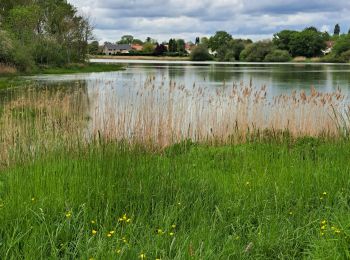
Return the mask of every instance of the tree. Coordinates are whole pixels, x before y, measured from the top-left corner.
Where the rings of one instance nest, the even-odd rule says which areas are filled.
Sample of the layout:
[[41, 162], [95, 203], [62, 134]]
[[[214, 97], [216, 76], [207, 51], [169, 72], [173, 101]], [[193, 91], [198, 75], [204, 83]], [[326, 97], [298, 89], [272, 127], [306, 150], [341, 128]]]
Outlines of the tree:
[[291, 60], [292, 58], [288, 51], [284, 50], [280, 50], [277, 49], [273, 50], [265, 56], [265, 57], [264, 61], [269, 62], [286, 62]]
[[177, 52], [177, 44], [175, 39], [170, 39], [168, 44], [169, 46], [169, 50], [167, 51], [172, 52]]
[[337, 56], [338, 56], [347, 51], [350, 50], [350, 36], [349, 34], [347, 35], [343, 35], [339, 36], [339, 37], [335, 43], [331, 52]]
[[143, 52], [146, 54], [153, 54], [154, 52], [155, 47], [153, 43], [149, 42], [146, 42], [143, 46]]
[[182, 39], [178, 39], [177, 41], [176, 39], [177, 51], [177, 52], [181, 53], [185, 53], [185, 41]]
[[340, 32], [340, 28], [339, 24], [336, 24], [334, 30], [334, 34], [335, 36], [339, 36]]
[[99, 45], [98, 41], [94, 41], [90, 43], [89, 46], [89, 54], [96, 55], [98, 54], [99, 50]]
[[301, 32], [300, 32], [293, 34], [289, 44], [290, 50], [291, 55], [294, 57], [299, 56], [312, 57], [316, 57], [322, 55], [322, 49], [323, 51], [326, 47], [326, 41], [322, 32], [306, 29]]
[[276, 47], [277, 49], [291, 51], [290, 46], [290, 44], [292, 40], [294, 35], [299, 33], [296, 31], [288, 30], [284, 30], [280, 32], [273, 35], [273, 43]]
[[159, 56], [163, 55], [166, 51], [167, 53], [167, 47], [166, 49], [165, 45], [161, 44], [157, 44], [155, 49], [154, 50], [154, 55]]
[[133, 42], [134, 38], [132, 35], [125, 35], [121, 37], [121, 39], [116, 43], [123, 44], [131, 44]]
[[200, 40], [200, 44], [207, 46], [209, 45], [209, 39], [206, 37], [202, 37]]
[[132, 45], [133, 44], [143, 45], [143, 41], [139, 39], [133, 39], [132, 41]]
[[253, 43], [249, 45], [241, 52], [240, 56], [240, 60], [251, 62], [259, 62], [264, 61], [265, 58], [268, 53], [270, 53], [273, 48], [273, 43], [270, 41], [258, 41], [260, 42]]
[[206, 46], [202, 44], [197, 45], [199, 46], [195, 46], [190, 55], [190, 60], [195, 61], [203, 61], [212, 60], [212, 56], [210, 55]]
[[195, 45], [201, 44], [200, 43], [200, 38], [198, 37], [196, 37], [195, 41]]
[[220, 61], [232, 61], [239, 60], [240, 56], [240, 54], [243, 50], [245, 47], [245, 46], [242, 40], [232, 40], [230, 41], [224, 45], [221, 46], [217, 51], [217, 57], [219, 60]]
[[219, 48], [227, 43], [232, 40], [232, 36], [226, 32], [224, 31], [217, 31], [215, 35], [211, 37], [210, 38], [208, 43], [208, 47], [211, 48], [212, 51], [215, 51], [219, 49]]

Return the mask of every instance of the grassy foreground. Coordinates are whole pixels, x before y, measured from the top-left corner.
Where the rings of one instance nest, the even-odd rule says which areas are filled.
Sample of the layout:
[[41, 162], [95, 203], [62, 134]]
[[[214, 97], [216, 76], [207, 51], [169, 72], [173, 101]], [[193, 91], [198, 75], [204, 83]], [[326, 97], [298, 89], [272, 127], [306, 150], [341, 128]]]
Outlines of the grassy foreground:
[[85, 64], [74, 64], [68, 65], [64, 67], [52, 68], [41, 69], [38, 73], [49, 74], [64, 74], [83, 73], [104, 72], [109, 72], [122, 70], [123, 66], [119, 64], [103, 63], [89, 63]]
[[240, 145], [216, 147], [186, 143], [175, 145], [162, 152], [152, 152], [115, 143], [90, 145], [70, 152], [64, 149], [38, 157], [34, 162], [18, 164], [0, 173], [0, 259], [74, 259], [288, 259], [348, 259], [350, 255], [349, 247], [350, 239], [350, 144], [346, 141], [333, 142], [320, 139], [303, 138], [293, 142], [259, 141]]

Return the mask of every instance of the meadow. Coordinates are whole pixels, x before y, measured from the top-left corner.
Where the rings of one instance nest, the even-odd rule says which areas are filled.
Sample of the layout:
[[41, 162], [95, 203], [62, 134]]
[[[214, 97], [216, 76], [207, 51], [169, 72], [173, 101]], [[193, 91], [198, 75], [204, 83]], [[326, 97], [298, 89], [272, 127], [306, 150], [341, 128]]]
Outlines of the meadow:
[[348, 137], [348, 108], [342, 105], [345, 99], [340, 92], [322, 94], [313, 89], [308, 94], [303, 92], [268, 100], [265, 94], [266, 88], [255, 89], [251, 86], [232, 86], [223, 93], [193, 86], [189, 88], [173, 83], [165, 86], [150, 78], [141, 90], [129, 93], [129, 99], [106, 96], [102, 106], [97, 106], [96, 100], [103, 97], [88, 97], [83, 87], [68, 91], [53, 91], [49, 88], [39, 91], [34, 87], [22, 92], [13, 91], [11, 98], [2, 104], [0, 114], [0, 259], [327, 259], [348, 259], [350, 255], [350, 187], [349, 174], [350, 141]]

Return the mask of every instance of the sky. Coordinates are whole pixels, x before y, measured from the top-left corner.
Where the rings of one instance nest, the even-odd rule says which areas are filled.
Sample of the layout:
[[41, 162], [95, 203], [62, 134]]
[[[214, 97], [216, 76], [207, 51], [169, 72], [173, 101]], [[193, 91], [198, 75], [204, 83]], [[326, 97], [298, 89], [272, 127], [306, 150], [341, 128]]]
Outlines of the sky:
[[235, 38], [249, 38], [254, 40], [267, 39], [272, 37], [274, 33], [284, 29], [291, 29], [300, 30], [309, 26], [314, 26], [323, 31], [333, 32], [334, 25], [339, 23], [343, 32], [348, 32], [350, 25], [350, 0], [339, 0], [335, 1], [325, 0], [194, 0], [67, 0], [72, 4], [77, 7], [80, 13], [90, 17], [91, 21], [95, 28], [94, 33], [96, 39], [102, 43], [106, 41], [115, 42], [125, 35], [131, 35], [144, 41], [148, 36], [161, 42], [167, 41], [171, 38], [182, 38], [188, 41], [194, 41], [196, 37], [200, 37], [213, 35], [216, 31], [223, 30], [229, 32]]

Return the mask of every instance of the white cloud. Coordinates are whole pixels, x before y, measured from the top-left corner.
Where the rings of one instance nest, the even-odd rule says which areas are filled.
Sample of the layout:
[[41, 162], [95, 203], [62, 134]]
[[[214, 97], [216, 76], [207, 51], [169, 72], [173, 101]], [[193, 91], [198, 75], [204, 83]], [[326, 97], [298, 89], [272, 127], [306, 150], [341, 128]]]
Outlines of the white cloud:
[[95, 26], [95, 34], [100, 41], [115, 41], [125, 34], [132, 34], [138, 38], [144, 39], [149, 36], [160, 41], [167, 40], [171, 37], [183, 38], [193, 41], [195, 37], [214, 34], [216, 30], [225, 30], [237, 37], [257, 39], [264, 39], [271, 36], [276, 32], [283, 29], [302, 29], [309, 26], [315, 26], [323, 31], [332, 29], [336, 23], [340, 23], [343, 32], [347, 32], [350, 25], [350, 0], [339, 0], [335, 2], [329, 2], [329, 0], [203, 0], [133, 0], [126, 1], [118, 0], [68, 0], [83, 13], [90, 16]]

